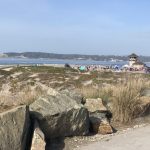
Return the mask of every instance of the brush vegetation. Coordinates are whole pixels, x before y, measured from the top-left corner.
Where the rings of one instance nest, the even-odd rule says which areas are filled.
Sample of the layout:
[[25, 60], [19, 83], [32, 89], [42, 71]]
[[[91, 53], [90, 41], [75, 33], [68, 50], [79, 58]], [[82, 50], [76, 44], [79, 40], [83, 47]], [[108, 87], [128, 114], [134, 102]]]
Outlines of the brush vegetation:
[[130, 122], [135, 118], [139, 116], [142, 108], [141, 107], [141, 100], [142, 94], [145, 89], [150, 88], [150, 82], [149, 80], [145, 78], [141, 78], [137, 76], [131, 77], [133, 76], [130, 76], [125, 79], [114, 85], [108, 85], [104, 87], [94, 88], [92, 86], [90, 87], [82, 87], [81, 90], [82, 93], [85, 97], [90, 98], [97, 98], [99, 97], [103, 99], [103, 103], [110, 109], [113, 114], [113, 119], [114, 121], [118, 121], [124, 123]]
[[40, 83], [48, 88], [50, 87], [59, 90], [67, 88], [73, 88], [80, 91], [84, 97], [89, 98], [99, 98], [99, 97], [103, 99], [103, 103], [110, 109], [113, 114], [113, 118], [115, 121], [126, 122], [130, 122], [133, 118], [138, 117], [141, 106], [141, 94], [143, 90], [149, 87], [149, 83], [150, 75], [148, 74], [142, 74], [126, 73], [124, 72], [120, 73], [108, 71], [97, 72], [99, 71], [84, 72], [82, 73], [74, 69], [70, 68], [59, 67], [45, 66], [20, 66], [16, 67], [0, 68], [0, 98], [1, 96], [0, 103], [0, 108], [7, 108], [10, 106], [26, 104], [28, 105], [38, 98], [40, 96], [47, 92], [41, 87], [39, 87], [37, 83]]

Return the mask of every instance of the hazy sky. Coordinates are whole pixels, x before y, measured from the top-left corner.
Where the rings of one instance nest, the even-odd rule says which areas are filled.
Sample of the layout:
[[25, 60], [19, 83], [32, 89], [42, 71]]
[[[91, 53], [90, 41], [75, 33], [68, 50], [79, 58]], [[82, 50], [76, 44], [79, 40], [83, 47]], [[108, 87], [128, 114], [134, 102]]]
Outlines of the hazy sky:
[[60, 53], [70, 53], [93, 54], [112, 54], [121, 55], [133, 52], [144, 55], [150, 55], [150, 0], [0, 0], [0, 51], [6, 52], [15, 51], [19, 52], [26, 51], [38, 51]]

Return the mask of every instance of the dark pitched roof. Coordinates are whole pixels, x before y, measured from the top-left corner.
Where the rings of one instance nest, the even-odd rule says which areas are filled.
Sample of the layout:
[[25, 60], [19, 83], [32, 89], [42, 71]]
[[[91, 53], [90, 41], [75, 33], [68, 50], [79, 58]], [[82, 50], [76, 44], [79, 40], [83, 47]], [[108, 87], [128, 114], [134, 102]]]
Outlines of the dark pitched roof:
[[135, 53], [131, 53], [133, 54], [129, 55], [129, 57], [138, 57]]
[[132, 65], [146, 65], [142, 62], [136, 62]]

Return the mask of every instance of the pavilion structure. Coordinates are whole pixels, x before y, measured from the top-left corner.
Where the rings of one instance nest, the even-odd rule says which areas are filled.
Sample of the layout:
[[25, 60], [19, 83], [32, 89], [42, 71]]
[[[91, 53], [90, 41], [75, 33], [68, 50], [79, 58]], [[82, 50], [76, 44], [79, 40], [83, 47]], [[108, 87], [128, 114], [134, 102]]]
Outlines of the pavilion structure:
[[146, 65], [142, 62], [139, 60], [138, 55], [137, 55], [133, 53], [130, 55], [129, 56], [129, 67], [137, 69], [141, 69], [145, 67]]

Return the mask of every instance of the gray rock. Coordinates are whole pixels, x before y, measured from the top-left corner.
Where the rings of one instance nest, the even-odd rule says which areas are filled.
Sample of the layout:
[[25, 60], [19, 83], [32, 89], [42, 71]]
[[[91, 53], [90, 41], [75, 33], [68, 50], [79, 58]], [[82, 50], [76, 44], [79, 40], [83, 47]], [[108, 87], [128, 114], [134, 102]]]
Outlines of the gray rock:
[[150, 89], [146, 89], [142, 92], [142, 96], [145, 96], [150, 97]]
[[0, 113], [0, 150], [25, 150], [27, 145], [27, 141], [29, 128], [30, 124], [29, 113], [27, 106], [19, 106], [19, 107], [12, 109], [2, 113]]
[[61, 90], [60, 93], [68, 96], [75, 100], [78, 104], [84, 104], [85, 102], [84, 98], [78, 91], [74, 90], [64, 89], [66, 90]]
[[145, 96], [141, 96], [143, 97], [140, 97], [140, 106], [136, 108], [135, 113], [134, 111], [135, 115], [136, 116], [138, 117], [150, 115], [150, 97]]
[[90, 98], [91, 99], [86, 99], [86, 102], [84, 106], [88, 109], [89, 112], [103, 111], [107, 111], [106, 107], [104, 106], [101, 98], [94, 99]]
[[33, 150], [45, 150], [46, 143], [45, 142], [45, 137], [43, 133], [39, 127], [38, 123], [37, 122], [36, 120], [34, 123], [34, 132], [32, 140], [32, 144], [30, 149]]
[[90, 128], [92, 132], [102, 134], [108, 134], [113, 133], [113, 129], [110, 124], [110, 120], [109, 113], [107, 111], [103, 111], [103, 112], [98, 111], [96, 112], [90, 113], [90, 118], [89, 116], [90, 120], [90, 126], [91, 124]]
[[87, 134], [89, 130], [89, 121], [88, 112], [86, 108], [82, 107], [82, 105], [77, 104], [77, 102], [69, 97], [65, 95], [61, 94], [57, 94], [54, 96], [48, 96], [40, 98], [33, 103], [29, 106], [30, 108], [31, 114], [33, 118], [38, 120], [40, 128], [44, 132], [45, 136], [46, 139], [50, 139], [53, 138], [66, 136], [83, 135]]
[[86, 99], [86, 102], [84, 106], [88, 109], [89, 112], [90, 124], [91, 125], [90, 128], [92, 132], [102, 134], [109, 134], [113, 132], [113, 130], [110, 124], [111, 114], [106, 108], [103, 104], [102, 99], [100, 98], [96, 98], [98, 99]]

